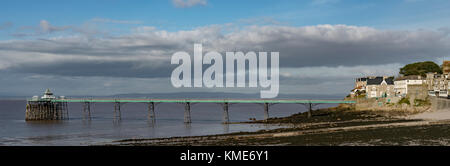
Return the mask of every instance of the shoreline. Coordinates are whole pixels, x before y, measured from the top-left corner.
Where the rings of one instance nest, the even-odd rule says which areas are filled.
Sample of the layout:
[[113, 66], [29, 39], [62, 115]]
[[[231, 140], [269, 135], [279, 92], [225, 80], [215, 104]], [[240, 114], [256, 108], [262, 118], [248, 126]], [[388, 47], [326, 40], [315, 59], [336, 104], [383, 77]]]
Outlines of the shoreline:
[[[267, 120], [260, 120], [245, 122], [238, 122], [241, 124], [274, 124], [289, 126], [288, 128], [283, 128], [267, 130], [262, 130], [254, 132], [238, 132], [225, 134], [198, 136], [142, 139], [128, 139], [118, 140], [106, 145], [131, 146], [255, 146], [288, 145], [292, 146], [301, 145], [406, 145], [401, 142], [407, 142], [407, 145], [413, 145], [418, 141], [429, 141], [424, 145], [450, 145], [450, 131], [446, 132], [450, 127], [450, 120], [427, 120], [413, 117], [421, 114], [428, 113], [426, 110], [420, 111], [357, 111], [345, 105], [339, 105], [341, 106], [314, 110], [311, 118], [307, 118], [307, 112], [295, 114], [287, 117], [277, 118], [271, 118]], [[438, 133], [448, 133], [447, 136], [434, 138], [433, 135], [442, 135]], [[417, 129], [425, 128], [430, 130], [421, 131]], [[417, 134], [409, 134], [415, 132]]]

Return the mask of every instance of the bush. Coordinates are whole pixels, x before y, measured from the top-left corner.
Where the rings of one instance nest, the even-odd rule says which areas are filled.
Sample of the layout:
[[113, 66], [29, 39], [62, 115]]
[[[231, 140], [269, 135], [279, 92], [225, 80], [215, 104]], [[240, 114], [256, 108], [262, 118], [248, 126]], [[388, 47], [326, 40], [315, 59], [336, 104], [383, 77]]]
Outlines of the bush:
[[362, 95], [358, 95], [357, 98], [366, 98], [366, 94], [360, 94]]
[[400, 105], [404, 103], [410, 105], [410, 103], [409, 98], [403, 98], [397, 102], [399, 103], [397, 104], [401, 104]]
[[417, 106], [422, 106], [429, 105], [432, 104], [428, 101], [430, 100], [427, 100], [415, 99], [414, 101], [414, 105]]

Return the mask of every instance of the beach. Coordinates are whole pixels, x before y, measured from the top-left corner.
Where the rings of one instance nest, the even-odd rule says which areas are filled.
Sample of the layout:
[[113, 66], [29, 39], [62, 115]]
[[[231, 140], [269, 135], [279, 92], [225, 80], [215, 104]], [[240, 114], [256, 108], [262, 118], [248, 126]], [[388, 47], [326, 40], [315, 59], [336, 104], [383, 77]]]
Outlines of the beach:
[[127, 139], [113, 142], [105, 145], [138, 146], [164, 146], [168, 145], [173, 146], [315, 146], [319, 145], [326, 146], [360, 146], [383, 145], [450, 145], [450, 119], [444, 118], [450, 116], [450, 110], [443, 110], [436, 112], [432, 112], [428, 110], [416, 111], [358, 111], [346, 106], [339, 106], [337, 107], [320, 109], [313, 111], [312, 117], [308, 118], [307, 113], [300, 113], [282, 118], [273, 118], [265, 120], [246, 122], [241, 123], [272, 124], [286, 125], [290, 127], [268, 130], [262, 130], [254, 132], [241, 132], [226, 134], [202, 136], [178, 137], [150, 139]]

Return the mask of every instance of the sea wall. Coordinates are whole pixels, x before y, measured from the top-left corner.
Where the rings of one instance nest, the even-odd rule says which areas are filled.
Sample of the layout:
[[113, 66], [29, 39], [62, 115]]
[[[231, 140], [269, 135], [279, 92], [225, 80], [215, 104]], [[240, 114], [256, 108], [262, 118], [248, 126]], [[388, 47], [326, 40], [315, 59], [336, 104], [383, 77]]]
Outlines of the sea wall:
[[389, 97], [385, 98], [360, 98], [356, 100], [355, 109], [358, 110], [370, 110], [391, 111], [408, 111], [419, 112], [427, 110], [431, 107], [429, 104], [419, 105], [403, 103], [399, 103], [399, 101], [403, 98], [397, 97]]
[[431, 100], [432, 105], [431, 110], [434, 111], [450, 111], [450, 99], [440, 98], [433, 97]]

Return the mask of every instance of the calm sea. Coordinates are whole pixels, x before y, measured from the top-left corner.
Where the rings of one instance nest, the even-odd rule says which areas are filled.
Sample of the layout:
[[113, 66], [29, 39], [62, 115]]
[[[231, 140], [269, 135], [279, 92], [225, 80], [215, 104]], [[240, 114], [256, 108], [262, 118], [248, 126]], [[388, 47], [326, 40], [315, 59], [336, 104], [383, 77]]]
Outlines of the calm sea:
[[[143, 103], [128, 103], [121, 106], [122, 117], [120, 121], [114, 120], [113, 113], [114, 104], [106, 103], [98, 103], [91, 105], [92, 121], [84, 120], [82, 114], [82, 105], [78, 103], [69, 103], [69, 120], [57, 122], [28, 122], [24, 121], [26, 100], [0, 100], [0, 145], [94, 145], [106, 143], [116, 140], [134, 138], [155, 138], [181, 136], [192, 136], [218, 134], [246, 131], [255, 131], [263, 129], [271, 129], [283, 127], [276, 125], [244, 124], [222, 124], [222, 109], [221, 105], [210, 103], [205, 103], [195, 104], [191, 106], [191, 114], [192, 122], [189, 126], [184, 123], [184, 105], [173, 103], [161, 103], [156, 106], [156, 123], [150, 123], [147, 117], [147, 104]], [[230, 121], [234, 122], [247, 121], [251, 118], [263, 119], [263, 106], [256, 104], [234, 104], [229, 107]], [[296, 104], [278, 104], [270, 107], [270, 117], [282, 117], [307, 110], [304, 106]], [[318, 108], [330, 107], [335, 105], [319, 105]]]

